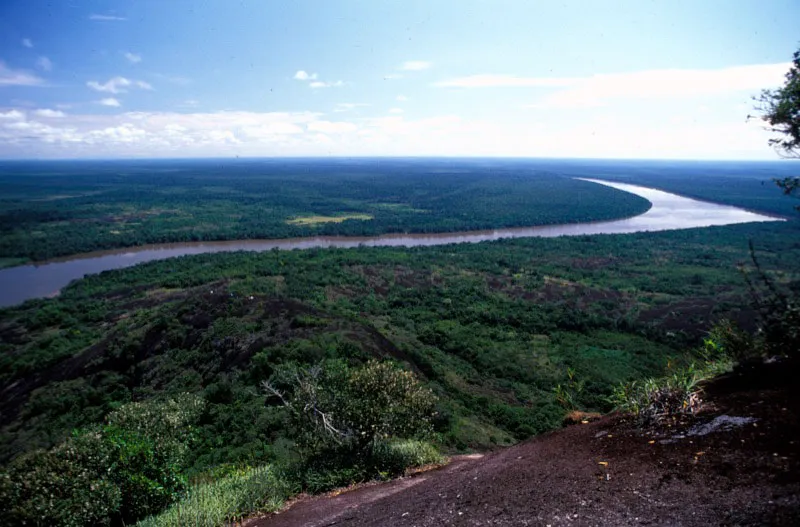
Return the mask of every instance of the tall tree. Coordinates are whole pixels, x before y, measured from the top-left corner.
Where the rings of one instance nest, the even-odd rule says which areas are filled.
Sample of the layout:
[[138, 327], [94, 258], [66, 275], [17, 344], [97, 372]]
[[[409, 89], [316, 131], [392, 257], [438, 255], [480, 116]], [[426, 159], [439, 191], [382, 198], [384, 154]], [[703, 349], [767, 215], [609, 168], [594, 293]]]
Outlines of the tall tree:
[[785, 82], [782, 87], [772, 90], [763, 90], [761, 94], [753, 99], [757, 102], [755, 110], [760, 113], [759, 117], [768, 124], [768, 130], [779, 134], [783, 137], [771, 138], [768, 143], [775, 148], [782, 157], [800, 158], [800, 49], [794, 53], [792, 66], [785, 76]]
[[[767, 123], [769, 131], [780, 134], [780, 137], [770, 139], [769, 143], [782, 157], [793, 158], [800, 158], [800, 50], [794, 52], [792, 66], [785, 76], [785, 82], [782, 87], [772, 90], [763, 90], [759, 96], [755, 97], [757, 116]], [[789, 177], [775, 180], [777, 185], [783, 190], [785, 194], [797, 197], [800, 192], [800, 177]]]

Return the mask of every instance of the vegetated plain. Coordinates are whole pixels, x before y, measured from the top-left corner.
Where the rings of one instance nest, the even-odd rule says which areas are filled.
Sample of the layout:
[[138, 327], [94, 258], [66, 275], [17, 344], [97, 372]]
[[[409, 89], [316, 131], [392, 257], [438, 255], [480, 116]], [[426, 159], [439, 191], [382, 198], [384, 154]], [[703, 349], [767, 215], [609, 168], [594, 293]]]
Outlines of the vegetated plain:
[[650, 207], [643, 198], [570, 178], [558, 177], [514, 163], [480, 163], [449, 160], [418, 162], [403, 160], [280, 161], [244, 160], [236, 161], [157, 161], [0, 163], [0, 184], [5, 191], [0, 199], [0, 253], [8, 265], [97, 250], [154, 243], [331, 235], [365, 236], [388, 233], [431, 233], [604, 220], [637, 215]]
[[[397, 361], [415, 373], [439, 398], [433, 426], [436, 443], [448, 450], [484, 449], [513, 443], [561, 425], [567, 409], [609, 411], [609, 396], [617, 383], [661, 374], [695, 358], [694, 350], [714, 321], [726, 317], [752, 330], [755, 318], [742, 270], [751, 264], [747, 240], [753, 241], [762, 270], [788, 291], [800, 292], [800, 222], [789, 221], [651, 233], [499, 241], [481, 244], [410, 248], [313, 249], [306, 251], [208, 254], [159, 261], [88, 277], [67, 287], [58, 298], [32, 301], [0, 312], [0, 458], [4, 464], [24, 453], [59, 443], [75, 429], [88, 428], [127, 403], [192, 392], [205, 401], [182, 472], [207, 479], [225, 466], [259, 466], [289, 459], [294, 455], [286, 408], [260, 390], [260, 383], [288, 364], [305, 367], [336, 359], [356, 367], [374, 359]], [[451, 219], [430, 203], [439, 198], [453, 210], [479, 211], [485, 200], [523, 205], [530, 198], [548, 214], [533, 212], [524, 220], [547, 217], [556, 222], [629, 214], [642, 208], [638, 199], [626, 201], [616, 191], [559, 177], [564, 167], [522, 176], [519, 168], [479, 178], [481, 162], [461, 162], [473, 172], [432, 176], [433, 171], [457, 162], [429, 162], [404, 182], [396, 161], [397, 172], [368, 187], [360, 204], [343, 207], [341, 198], [320, 197], [284, 208], [271, 225], [292, 230], [292, 218], [367, 213], [377, 221], [385, 209], [409, 219], [423, 216], [417, 227], [465, 228], [471, 217]], [[85, 196], [44, 201], [31, 226], [66, 202], [62, 214], [96, 214], [107, 198]], [[109, 201], [109, 207], [153, 208], [160, 179], [155, 177], [141, 204], [118, 188], [119, 202]], [[362, 231], [373, 219], [317, 223], [302, 233]], [[63, 246], [89, 249], [93, 238], [69, 238], [71, 222], [59, 219]], [[792, 203], [772, 188], [774, 199], [756, 210], [790, 211]], [[552, 205], [572, 191], [583, 197], [568, 210]], [[230, 188], [267, 183], [244, 176], [226, 181]], [[48, 233], [38, 239], [48, 256], [58, 251]], [[717, 201], [727, 201], [730, 188], [719, 175]], [[320, 188], [325, 177], [310, 169], [308, 188]], [[514, 223], [514, 209], [486, 212]], [[88, 234], [110, 226], [94, 220], [86, 222]], [[350, 196], [363, 192], [357, 182], [373, 176], [354, 176]], [[15, 256], [38, 258], [30, 243]], [[243, 197], [242, 210], [258, 209], [258, 201]], [[221, 207], [231, 213], [239, 198], [227, 197]], [[202, 200], [185, 193], [188, 207], [202, 207]], [[132, 227], [134, 233], [182, 232]], [[449, 184], [448, 202], [435, 193]], [[13, 229], [2, 238], [8, 243], [20, 234]], [[336, 482], [336, 478], [319, 482], [319, 489]], [[36, 196], [48, 192], [37, 183]], [[699, 179], [690, 174], [681, 185]], [[94, 175], [98, 186], [106, 176]], [[591, 212], [577, 210], [587, 203]]]

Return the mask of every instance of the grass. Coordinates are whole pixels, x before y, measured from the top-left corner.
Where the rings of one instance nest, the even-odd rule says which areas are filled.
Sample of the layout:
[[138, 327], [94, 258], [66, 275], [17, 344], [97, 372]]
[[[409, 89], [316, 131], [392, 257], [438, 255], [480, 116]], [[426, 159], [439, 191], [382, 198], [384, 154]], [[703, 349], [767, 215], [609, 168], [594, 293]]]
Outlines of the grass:
[[311, 226], [319, 224], [336, 223], [341, 223], [347, 220], [353, 220], [368, 221], [374, 219], [374, 216], [368, 214], [358, 213], [353, 214], [349, 214], [333, 216], [326, 216], [318, 215], [297, 217], [286, 221], [287, 224], [303, 226]]
[[651, 378], [618, 385], [610, 398], [618, 411], [635, 416], [644, 425], [657, 424], [682, 414], [693, 414], [702, 407], [701, 391], [698, 386], [700, 382], [717, 376], [730, 370], [734, 361], [724, 357], [698, 364], [695, 361], [684, 367], [675, 368], [671, 374], [658, 378]]
[[139, 522], [138, 527], [181, 527], [189, 525], [200, 527], [213, 527], [231, 524], [257, 512], [272, 512], [281, 508], [291, 493], [290, 487], [271, 465], [254, 468], [241, 469], [216, 481], [195, 485], [184, 499], [174, 504], [163, 512]]
[[[183, 527], [189, 525], [197, 527], [215, 527], [233, 524], [256, 513], [274, 512], [282, 507], [286, 500], [305, 486], [314, 491], [314, 482], [291, 481], [297, 479], [298, 474], [279, 470], [271, 465], [240, 469], [212, 481], [195, 484], [183, 499], [159, 514], [138, 522], [137, 527]], [[431, 443], [414, 440], [394, 440], [375, 444], [373, 454], [378, 479], [389, 479], [409, 469], [445, 464], [446, 460]], [[319, 490], [327, 490], [335, 486], [347, 486], [370, 478], [369, 471], [365, 472], [365, 467], [352, 467], [347, 470], [333, 471], [329, 474], [317, 474], [316, 476], [325, 480]], [[344, 473], [352, 473], [355, 477], [330, 484]]]

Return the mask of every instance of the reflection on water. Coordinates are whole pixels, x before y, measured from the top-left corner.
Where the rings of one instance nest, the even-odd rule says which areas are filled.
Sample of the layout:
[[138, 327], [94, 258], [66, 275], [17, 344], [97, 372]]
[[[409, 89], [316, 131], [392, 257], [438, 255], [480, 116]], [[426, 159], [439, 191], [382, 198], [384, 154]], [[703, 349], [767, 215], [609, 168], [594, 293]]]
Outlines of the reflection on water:
[[149, 261], [185, 255], [231, 251], [264, 251], [274, 249], [344, 248], [385, 246], [393, 247], [433, 246], [454, 243], [474, 243], [505, 238], [548, 237], [599, 234], [613, 234], [713, 226], [752, 222], [777, 221], [777, 219], [729, 206], [699, 201], [661, 191], [633, 185], [586, 179], [643, 197], [653, 204], [646, 213], [631, 218], [601, 222], [500, 229], [457, 233], [427, 234], [396, 234], [371, 237], [350, 237], [332, 236], [289, 239], [183, 243], [154, 245], [83, 254], [64, 258], [37, 265], [27, 265], [0, 270], [0, 306], [14, 305], [28, 299], [52, 296], [71, 281], [93, 273], [126, 267]]

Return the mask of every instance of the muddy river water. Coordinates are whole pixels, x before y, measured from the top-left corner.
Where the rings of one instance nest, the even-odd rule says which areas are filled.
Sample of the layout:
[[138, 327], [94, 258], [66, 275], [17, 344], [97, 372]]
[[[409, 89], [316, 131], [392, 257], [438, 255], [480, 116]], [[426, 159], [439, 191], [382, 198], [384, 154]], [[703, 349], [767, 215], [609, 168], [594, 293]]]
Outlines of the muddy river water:
[[152, 245], [81, 254], [40, 263], [0, 269], [0, 307], [15, 305], [29, 299], [51, 296], [75, 279], [102, 271], [122, 268], [145, 262], [178, 256], [229, 251], [263, 251], [275, 249], [343, 248], [388, 246], [393, 247], [433, 246], [455, 243], [474, 243], [505, 238], [548, 237], [601, 234], [615, 234], [724, 225], [749, 222], [780, 221], [780, 219], [751, 212], [730, 206], [700, 201], [658, 190], [633, 185], [596, 180], [587, 180], [641, 196], [650, 201], [652, 206], [646, 213], [629, 218], [597, 222], [433, 234], [391, 234], [369, 237], [326, 236], [286, 239], [258, 240], [239, 240], [215, 242], [196, 242]]

